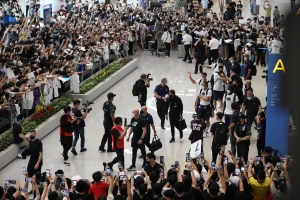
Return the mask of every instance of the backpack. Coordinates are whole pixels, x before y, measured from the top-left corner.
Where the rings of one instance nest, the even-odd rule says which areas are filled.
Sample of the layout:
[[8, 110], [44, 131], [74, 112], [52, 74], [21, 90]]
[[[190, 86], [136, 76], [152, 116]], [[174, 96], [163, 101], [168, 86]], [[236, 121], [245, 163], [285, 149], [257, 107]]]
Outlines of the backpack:
[[[201, 86], [201, 82], [202, 84], [203, 79], [201, 79], [198, 84], [199, 84], [200, 88]], [[210, 82], [211, 81], [207, 81], [208, 87]], [[210, 89], [209, 86], [208, 89]]]
[[255, 65], [252, 65], [251, 76], [256, 76], [257, 74], [257, 69]]
[[138, 82], [139, 81], [136, 81], [133, 86], [132, 91], [132, 95], [134, 96], [138, 96], [139, 95]]
[[[206, 96], [207, 96], [209, 89], [208, 87], [206, 91]], [[199, 93], [200, 95], [202, 92], [202, 88]]]
[[222, 122], [215, 122], [217, 123], [217, 127], [215, 131], [215, 143], [219, 145], [226, 144], [227, 144], [227, 137], [226, 128], [226, 124]]

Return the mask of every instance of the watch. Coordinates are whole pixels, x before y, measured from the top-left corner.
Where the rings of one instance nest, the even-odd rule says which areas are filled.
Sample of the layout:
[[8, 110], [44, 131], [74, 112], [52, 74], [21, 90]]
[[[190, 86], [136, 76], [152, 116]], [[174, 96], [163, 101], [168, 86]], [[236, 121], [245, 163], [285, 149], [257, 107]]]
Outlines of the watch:
[[140, 138], [140, 140], [143, 140], [145, 138]]

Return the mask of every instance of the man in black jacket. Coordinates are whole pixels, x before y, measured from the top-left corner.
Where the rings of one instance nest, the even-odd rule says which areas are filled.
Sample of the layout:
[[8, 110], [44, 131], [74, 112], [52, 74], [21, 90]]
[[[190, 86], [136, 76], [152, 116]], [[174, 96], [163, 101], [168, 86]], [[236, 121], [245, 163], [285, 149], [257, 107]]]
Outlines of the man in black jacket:
[[146, 106], [147, 96], [147, 87], [150, 87], [150, 81], [149, 83], [150, 79], [149, 79], [146, 74], [141, 74], [140, 80], [138, 82], [138, 88], [139, 92], [138, 101], [140, 103], [141, 107], [144, 106]]
[[179, 130], [178, 123], [179, 120], [183, 118], [182, 116], [183, 110], [183, 105], [181, 100], [180, 97], [176, 96], [174, 90], [170, 90], [169, 93], [169, 97], [166, 102], [166, 120], [168, 120], [168, 111], [170, 106], [170, 110], [169, 114], [171, 130], [172, 137], [170, 141], [169, 141], [170, 143], [175, 142], [174, 133], [175, 135], [174, 125], [180, 132], [180, 139], [182, 139], [183, 135], [183, 134], [182, 130]]

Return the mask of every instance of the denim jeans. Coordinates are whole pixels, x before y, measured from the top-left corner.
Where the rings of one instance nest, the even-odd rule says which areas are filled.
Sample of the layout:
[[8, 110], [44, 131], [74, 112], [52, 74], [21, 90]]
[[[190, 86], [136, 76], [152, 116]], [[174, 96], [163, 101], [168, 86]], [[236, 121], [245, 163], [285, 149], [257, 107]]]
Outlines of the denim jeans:
[[72, 148], [75, 148], [78, 140], [80, 135], [81, 140], [81, 149], [84, 148], [85, 140], [84, 131], [84, 127], [82, 127], [76, 130], [74, 130], [74, 138], [72, 146]]
[[255, 5], [250, 5], [250, 9], [251, 15], [253, 12], [253, 10]]

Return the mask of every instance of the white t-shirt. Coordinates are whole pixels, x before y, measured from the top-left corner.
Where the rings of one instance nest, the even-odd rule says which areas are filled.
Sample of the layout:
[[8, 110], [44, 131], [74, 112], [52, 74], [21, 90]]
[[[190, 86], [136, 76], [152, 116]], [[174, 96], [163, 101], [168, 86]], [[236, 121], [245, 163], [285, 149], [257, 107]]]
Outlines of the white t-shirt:
[[233, 112], [231, 108], [231, 104], [234, 102], [238, 102], [239, 100], [237, 95], [233, 93], [231, 94], [225, 94], [223, 97], [223, 101], [225, 105], [226, 103], [225, 107], [226, 105], [224, 113], [227, 115], [232, 115], [233, 113]]
[[[207, 96], [211, 97], [212, 95], [212, 91], [211, 90], [207, 88], [207, 90], [202, 90], [204, 89], [200, 90], [199, 94], [203, 96], [203, 97], [207, 97]], [[205, 106], [209, 105], [210, 104], [210, 100], [206, 101], [205, 101], [202, 99], [200, 99], [200, 105]]]
[[272, 40], [272, 45], [271, 43], [272, 47], [272, 53], [280, 53], [280, 48], [282, 48], [282, 44], [281, 41], [277, 40], [279, 41], [276, 40]]
[[214, 38], [210, 40], [209, 44], [210, 50], [213, 50], [218, 49], [219, 43], [220, 42], [216, 39]]
[[188, 34], [184, 35], [186, 36], [183, 36], [184, 45], [191, 45], [192, 40], [192, 36]]
[[223, 81], [218, 78], [221, 77], [225, 77], [224, 71], [221, 75], [221, 76], [217, 73], [215, 71], [214, 76], [214, 83], [215, 81], [213, 89], [215, 91], [224, 91], [224, 85]]
[[[203, 88], [202, 83], [203, 79], [199, 79], [195, 81], [197, 82], [195, 83], [199, 84], [199, 94], [201, 89], [203, 90]], [[211, 89], [212, 87], [211, 88], [211, 84], [212, 83], [208, 82], [208, 88]], [[208, 81], [207, 79], [206, 81]]]

